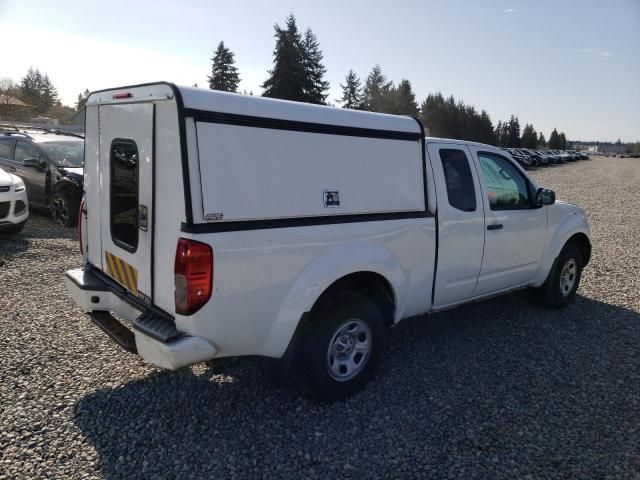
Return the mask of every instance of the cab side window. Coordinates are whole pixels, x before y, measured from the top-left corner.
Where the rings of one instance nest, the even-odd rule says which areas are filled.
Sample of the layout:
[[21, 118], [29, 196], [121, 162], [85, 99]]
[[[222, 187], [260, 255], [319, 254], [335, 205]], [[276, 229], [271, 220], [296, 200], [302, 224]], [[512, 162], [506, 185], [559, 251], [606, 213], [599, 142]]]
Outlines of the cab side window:
[[23, 163], [25, 159], [30, 158], [40, 158], [40, 154], [37, 149], [30, 144], [23, 141], [19, 140], [16, 145], [14, 157], [15, 161], [18, 162]]
[[491, 210], [514, 210], [531, 208], [531, 197], [529, 189], [529, 182], [513, 164], [505, 158], [495, 154], [479, 152], [478, 156], [480, 163], [481, 169], [487, 189], [487, 193]]
[[463, 150], [457, 149], [440, 149], [439, 153], [443, 168], [449, 203], [452, 207], [465, 212], [472, 212], [476, 210], [476, 200], [475, 191], [472, 174], [467, 156]]

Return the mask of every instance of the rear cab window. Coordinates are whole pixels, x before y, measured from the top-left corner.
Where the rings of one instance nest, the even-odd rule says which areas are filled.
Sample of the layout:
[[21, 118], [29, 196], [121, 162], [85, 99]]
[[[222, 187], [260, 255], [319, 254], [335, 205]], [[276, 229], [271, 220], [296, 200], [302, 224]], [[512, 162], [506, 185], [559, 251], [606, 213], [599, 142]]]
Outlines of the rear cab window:
[[456, 209], [466, 212], [474, 212], [476, 209], [476, 198], [474, 184], [468, 158], [464, 151], [459, 149], [440, 149], [439, 154], [443, 168], [449, 204]]
[[129, 139], [114, 139], [111, 145], [110, 154], [110, 215], [111, 235], [115, 244], [128, 251], [135, 252], [138, 245], [138, 208], [139, 186], [139, 161], [138, 148], [135, 142]]

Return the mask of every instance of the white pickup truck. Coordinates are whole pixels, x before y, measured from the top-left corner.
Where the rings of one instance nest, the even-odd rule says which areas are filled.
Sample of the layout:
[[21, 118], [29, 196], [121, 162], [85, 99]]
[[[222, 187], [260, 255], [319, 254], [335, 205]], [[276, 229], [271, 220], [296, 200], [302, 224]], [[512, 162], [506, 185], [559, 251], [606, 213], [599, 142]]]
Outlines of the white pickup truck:
[[322, 398], [333, 400], [348, 397], [363, 388], [381, 358], [388, 328], [405, 318], [445, 309], [518, 289], [537, 287], [541, 299], [552, 307], [565, 307], [574, 297], [591, 252], [590, 232], [583, 210], [571, 204], [556, 202], [554, 192], [538, 187], [506, 152], [491, 146], [464, 141], [424, 138], [422, 126], [414, 119], [154, 83], [91, 93], [86, 105], [85, 193], [79, 223], [83, 267], [66, 273], [65, 282], [71, 296], [105, 332], [126, 349], [163, 368], [173, 369], [219, 357], [247, 355], [267, 356], [275, 373], [301, 379]]

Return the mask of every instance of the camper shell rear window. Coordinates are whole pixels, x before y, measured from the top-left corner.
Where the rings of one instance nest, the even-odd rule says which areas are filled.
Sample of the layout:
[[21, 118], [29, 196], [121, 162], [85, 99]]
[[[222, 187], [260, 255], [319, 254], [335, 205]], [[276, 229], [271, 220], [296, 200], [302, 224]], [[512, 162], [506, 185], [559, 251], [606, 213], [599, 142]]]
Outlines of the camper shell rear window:
[[139, 232], [138, 228], [139, 162], [138, 148], [134, 140], [117, 138], [112, 141], [110, 152], [110, 217], [111, 235], [115, 244], [128, 251], [135, 252], [138, 245]]

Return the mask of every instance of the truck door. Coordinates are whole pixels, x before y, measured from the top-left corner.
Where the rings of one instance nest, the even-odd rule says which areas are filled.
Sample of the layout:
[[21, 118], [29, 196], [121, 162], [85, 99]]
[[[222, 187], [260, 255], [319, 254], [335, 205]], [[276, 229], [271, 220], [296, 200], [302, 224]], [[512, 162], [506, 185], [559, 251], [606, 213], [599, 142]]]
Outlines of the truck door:
[[481, 147], [470, 147], [480, 172], [480, 180], [484, 192], [483, 199], [485, 207], [485, 243], [482, 267], [474, 295], [482, 295], [527, 284], [533, 279], [537, 271], [544, 251], [547, 233], [547, 210], [536, 206], [534, 201], [535, 191], [530, 181], [514, 163], [507, 157], [494, 152], [483, 151]]
[[429, 143], [427, 148], [435, 176], [438, 216], [438, 253], [433, 306], [437, 308], [465, 300], [471, 297], [475, 289], [482, 262], [484, 239], [484, 208], [477, 170], [467, 147], [452, 143]]
[[152, 300], [152, 246], [153, 226], [152, 222], [153, 174], [153, 127], [154, 107], [152, 103], [101, 105], [99, 109], [99, 129], [100, 211], [101, 251], [102, 271], [108, 275], [132, 293], [148, 303]]

